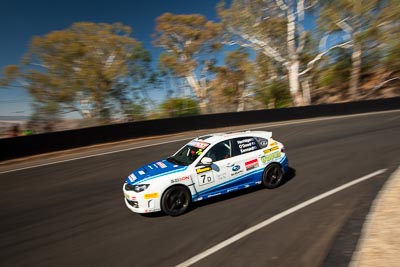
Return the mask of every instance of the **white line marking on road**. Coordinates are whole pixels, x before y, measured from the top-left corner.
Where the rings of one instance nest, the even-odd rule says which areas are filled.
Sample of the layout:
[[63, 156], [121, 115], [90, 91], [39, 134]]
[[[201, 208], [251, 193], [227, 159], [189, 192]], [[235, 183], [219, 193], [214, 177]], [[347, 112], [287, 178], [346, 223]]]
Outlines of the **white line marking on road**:
[[175, 267], [186, 267], [191, 265], [226, 247], [239, 240], [255, 232], [260, 229], [265, 227], [295, 212], [308, 206], [332, 195], [345, 189], [381, 174], [385, 172], [388, 169], [381, 169], [357, 179], [319, 195], [309, 200], [299, 204], [266, 220], [243, 231], [214, 246], [187, 260], [183, 262]]
[[[135, 147], [100, 153], [91, 155], [62, 160], [35, 165], [9, 170], [4, 171], [0, 171], [0, 175], [2, 174], [24, 170], [34, 168], [40, 167], [72, 161], [77, 160], [100, 156], [116, 153], [143, 148], [160, 145], [188, 140], [195, 138], [193, 137], [184, 138], [168, 141]], [[275, 127], [296, 124], [321, 121], [332, 120], [342, 118], [358, 117], [363, 116], [399, 112], [399, 110], [391, 110], [387, 111], [383, 111], [364, 113], [359, 114], [343, 115], [328, 117], [305, 119], [298, 120], [279, 123], [274, 123], [272, 124], [266, 123], [265, 126], [260, 126], [249, 128], [242, 127], [244, 129], [248, 129], [252, 130], [261, 129], [267, 127]]]
[[19, 171], [33, 168], [51, 165], [61, 163], [72, 161], [89, 158], [94, 157], [122, 152], [132, 150], [149, 147], [153, 146], [166, 144], [171, 143], [178, 142], [190, 139], [191, 138], [185, 138], [181, 139], [178, 139], [169, 141], [161, 142], [155, 144], [141, 145], [143, 146], [134, 147], [112, 151], [95, 154], [91, 155], [74, 158], [63, 160], [52, 162], [30, 166], [20, 168], [11, 170], [3, 171], [0, 172], [0, 174]]

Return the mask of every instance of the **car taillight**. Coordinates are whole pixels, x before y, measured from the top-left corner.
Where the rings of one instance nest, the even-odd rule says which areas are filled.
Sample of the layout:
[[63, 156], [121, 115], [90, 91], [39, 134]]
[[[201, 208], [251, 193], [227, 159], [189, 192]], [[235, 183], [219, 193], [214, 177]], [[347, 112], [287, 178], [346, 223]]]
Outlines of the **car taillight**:
[[282, 147], [281, 149], [281, 153], [285, 153], [285, 147]]

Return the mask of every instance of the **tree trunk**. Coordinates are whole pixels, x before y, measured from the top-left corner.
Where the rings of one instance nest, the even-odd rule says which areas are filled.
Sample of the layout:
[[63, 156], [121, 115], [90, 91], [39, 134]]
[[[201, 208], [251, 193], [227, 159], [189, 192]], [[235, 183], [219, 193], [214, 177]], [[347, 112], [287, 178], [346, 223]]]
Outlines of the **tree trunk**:
[[199, 106], [201, 114], [206, 114], [208, 110], [207, 111], [206, 94], [206, 88], [202, 88], [200, 85], [200, 84], [195, 75], [196, 74], [191, 73], [186, 76], [186, 79], [189, 85], [193, 90], [195, 94], [199, 100]]
[[289, 79], [289, 84], [291, 96], [292, 96], [294, 105], [296, 106], [300, 106], [304, 105], [304, 102], [302, 94], [300, 92], [299, 71], [299, 64], [300, 64], [299, 60], [294, 60], [296, 61], [289, 62], [289, 66], [287, 67]]
[[302, 82], [303, 96], [304, 105], [311, 105], [311, 92], [310, 79], [309, 77], [305, 77], [304, 81]]
[[352, 66], [350, 80], [349, 92], [350, 96], [354, 97], [358, 95], [358, 90], [360, 77], [362, 60], [362, 48], [360, 43], [356, 42], [355, 41], [352, 56]]
[[239, 112], [244, 111], [245, 107], [245, 93], [246, 95], [245, 87], [245, 83], [244, 81], [240, 81], [238, 84], [238, 89], [239, 87], [238, 93], [239, 91], [238, 98], [238, 103], [236, 111]]

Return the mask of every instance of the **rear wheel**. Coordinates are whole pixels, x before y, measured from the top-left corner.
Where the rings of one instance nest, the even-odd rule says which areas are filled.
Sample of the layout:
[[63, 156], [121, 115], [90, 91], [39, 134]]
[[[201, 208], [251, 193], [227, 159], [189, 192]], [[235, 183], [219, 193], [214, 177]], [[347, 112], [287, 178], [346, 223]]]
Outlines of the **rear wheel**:
[[283, 171], [280, 165], [272, 163], [264, 171], [263, 175], [262, 180], [264, 186], [269, 189], [273, 189], [277, 187], [282, 183], [283, 177]]
[[191, 195], [189, 191], [186, 187], [182, 186], [175, 186], [168, 188], [163, 195], [161, 201], [161, 207], [163, 211], [167, 214], [171, 216], [178, 216], [186, 212], [189, 206], [191, 198]]

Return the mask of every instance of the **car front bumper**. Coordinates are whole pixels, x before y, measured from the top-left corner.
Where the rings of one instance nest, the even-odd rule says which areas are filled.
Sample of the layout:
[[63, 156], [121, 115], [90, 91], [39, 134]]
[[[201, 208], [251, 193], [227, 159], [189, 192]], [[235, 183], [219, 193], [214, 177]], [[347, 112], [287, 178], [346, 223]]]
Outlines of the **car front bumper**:
[[132, 191], [125, 190], [125, 184], [123, 185], [124, 199], [125, 203], [127, 207], [127, 208], [136, 213], [147, 213], [160, 211], [159, 196], [158, 194], [155, 195], [142, 192], [139, 193]]

